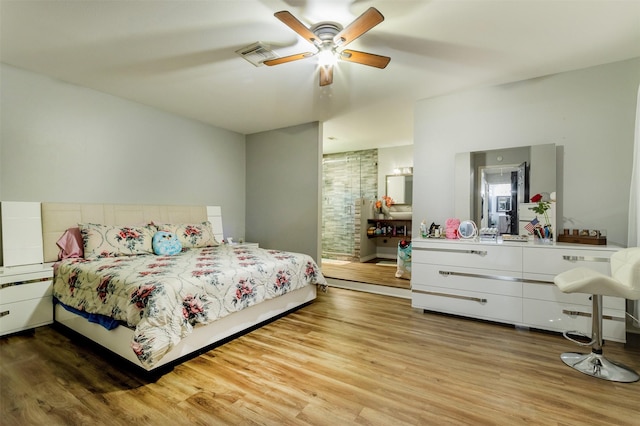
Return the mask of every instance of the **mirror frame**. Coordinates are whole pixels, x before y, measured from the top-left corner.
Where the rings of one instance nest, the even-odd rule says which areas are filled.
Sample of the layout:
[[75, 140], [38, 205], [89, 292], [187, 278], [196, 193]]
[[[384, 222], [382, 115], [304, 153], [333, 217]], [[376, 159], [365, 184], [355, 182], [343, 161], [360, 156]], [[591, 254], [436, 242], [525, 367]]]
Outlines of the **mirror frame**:
[[478, 233], [477, 227], [474, 221], [470, 220], [466, 220], [461, 222], [458, 228], [458, 234], [461, 239], [472, 239], [476, 237]]
[[[469, 219], [476, 221], [476, 208], [479, 203], [476, 196], [478, 189], [478, 167], [500, 164], [515, 164], [526, 162], [530, 168], [529, 179], [529, 196], [545, 192], [557, 192], [558, 185], [557, 176], [557, 158], [558, 146], [552, 143], [544, 144], [478, 151], [457, 153], [455, 157], [454, 208], [456, 217], [462, 220]], [[510, 156], [523, 150], [528, 150], [528, 156]], [[555, 213], [551, 220], [554, 227], [554, 238], [557, 233], [558, 229], [555, 223]], [[518, 230], [521, 231], [522, 219], [518, 210]], [[485, 155], [485, 161], [480, 164], [476, 161], [480, 155]], [[519, 201], [516, 209], [529, 208]], [[523, 200], [525, 204], [530, 200]], [[560, 199], [555, 200], [560, 203]]]
[[[399, 205], [411, 205], [412, 203], [413, 174], [392, 174], [385, 176], [385, 195], [389, 196], [394, 200], [394, 204]], [[389, 193], [389, 178], [393, 178], [395, 177], [400, 178], [404, 178], [404, 192], [402, 200], [396, 195]], [[408, 181], [411, 184], [407, 185]]]

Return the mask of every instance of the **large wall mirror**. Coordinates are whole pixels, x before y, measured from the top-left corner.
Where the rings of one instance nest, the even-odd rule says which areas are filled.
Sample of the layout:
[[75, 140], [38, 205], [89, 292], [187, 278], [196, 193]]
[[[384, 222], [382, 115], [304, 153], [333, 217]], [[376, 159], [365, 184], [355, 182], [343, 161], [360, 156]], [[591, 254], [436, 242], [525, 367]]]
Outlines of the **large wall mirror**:
[[400, 175], [386, 175], [386, 195], [392, 198], [395, 204], [402, 205], [408, 205], [412, 204], [412, 199], [413, 177], [411, 174], [404, 174]]
[[539, 145], [484, 151], [480, 151], [456, 154], [455, 171], [456, 177], [455, 190], [456, 216], [463, 220], [470, 217], [480, 228], [489, 227], [497, 228], [500, 234], [522, 235], [524, 225], [533, 218], [530, 209], [530, 197], [536, 194], [550, 194], [556, 191], [556, 144]]

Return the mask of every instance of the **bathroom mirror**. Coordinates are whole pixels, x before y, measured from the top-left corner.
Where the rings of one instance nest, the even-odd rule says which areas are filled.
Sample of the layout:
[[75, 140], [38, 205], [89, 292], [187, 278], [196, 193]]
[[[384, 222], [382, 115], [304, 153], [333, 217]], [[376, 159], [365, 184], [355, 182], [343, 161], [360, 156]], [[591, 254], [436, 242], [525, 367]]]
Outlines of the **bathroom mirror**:
[[529, 221], [528, 211], [522, 212], [521, 209], [529, 209], [529, 205], [521, 205], [529, 202], [529, 197], [539, 193], [551, 193], [556, 191], [556, 144], [537, 145], [484, 151], [469, 152], [456, 154], [455, 173], [455, 215], [463, 220], [470, 217], [481, 228], [497, 228], [499, 233], [516, 235], [520, 234], [525, 221]]
[[402, 205], [407, 205], [412, 204], [412, 199], [413, 177], [411, 174], [399, 174], [394, 175], [386, 175], [386, 195], [392, 198], [395, 204]]

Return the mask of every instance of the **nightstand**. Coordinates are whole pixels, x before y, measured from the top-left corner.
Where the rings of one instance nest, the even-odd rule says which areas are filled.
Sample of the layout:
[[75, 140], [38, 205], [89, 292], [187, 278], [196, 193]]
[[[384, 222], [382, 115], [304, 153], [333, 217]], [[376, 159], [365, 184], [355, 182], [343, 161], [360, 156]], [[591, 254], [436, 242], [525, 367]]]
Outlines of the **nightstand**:
[[259, 243], [253, 242], [249, 242], [245, 241], [241, 242], [234, 241], [233, 243], [224, 243], [232, 247], [254, 247], [258, 248], [259, 247]]
[[0, 336], [53, 323], [52, 287], [53, 269], [51, 263], [5, 267], [0, 267]]
[[259, 247], [259, 243], [249, 242], [244, 242], [240, 243], [236, 243], [232, 244], [235, 246], [244, 247], [254, 247], [258, 248]]

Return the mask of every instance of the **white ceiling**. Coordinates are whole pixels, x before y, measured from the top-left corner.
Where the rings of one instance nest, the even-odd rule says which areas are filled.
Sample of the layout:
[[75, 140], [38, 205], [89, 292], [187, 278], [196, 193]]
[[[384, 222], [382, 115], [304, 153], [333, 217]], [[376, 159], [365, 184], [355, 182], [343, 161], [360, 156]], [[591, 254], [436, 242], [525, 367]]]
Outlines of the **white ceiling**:
[[[493, 85], [633, 58], [640, 57], [640, 1], [446, 0], [235, 0], [160, 1], [152, 0], [0, 0], [0, 57], [2, 62], [245, 134], [316, 121], [324, 122], [324, 153], [412, 144], [413, 140], [413, 107], [414, 101], [475, 87]], [[313, 58], [271, 67], [254, 67], [234, 51], [257, 41], [271, 43], [280, 56], [309, 50], [310, 45], [272, 15], [278, 10], [288, 10], [308, 26], [321, 21], [336, 21], [345, 26], [371, 6], [378, 8], [386, 19], [348, 47], [393, 58], [384, 70], [341, 61], [332, 85], [320, 88]]]

